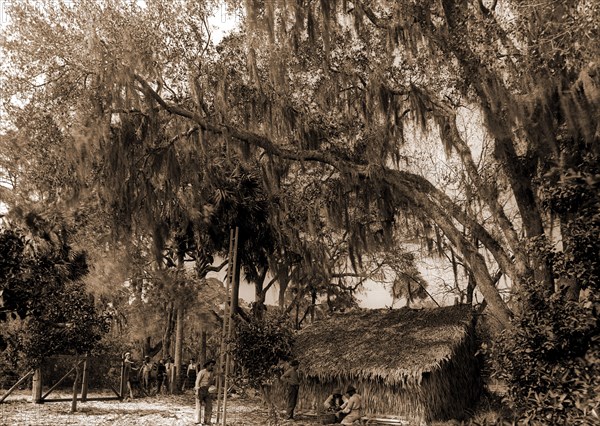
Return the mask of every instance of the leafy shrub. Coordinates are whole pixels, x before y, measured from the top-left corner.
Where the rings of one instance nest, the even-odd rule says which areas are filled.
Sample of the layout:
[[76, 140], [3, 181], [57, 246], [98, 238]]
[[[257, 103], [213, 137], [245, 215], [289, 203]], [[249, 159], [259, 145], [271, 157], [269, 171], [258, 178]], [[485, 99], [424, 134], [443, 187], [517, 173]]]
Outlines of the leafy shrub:
[[597, 316], [599, 303], [588, 300], [583, 302], [568, 301], [559, 293], [544, 297], [540, 287], [529, 289], [529, 300], [536, 305], [534, 309], [524, 309], [515, 320], [516, 327], [505, 332], [496, 348], [497, 369], [495, 375], [507, 382], [509, 395], [507, 402], [519, 415], [519, 420], [552, 424], [587, 424], [594, 416], [594, 412], [600, 415], [600, 345]]
[[518, 415], [518, 420], [538, 424], [571, 424], [588, 425], [600, 423], [600, 294], [600, 213], [598, 160], [593, 160], [587, 173], [567, 172], [543, 188], [546, 196], [545, 208], [561, 220], [563, 250], [558, 250], [542, 238], [532, 240], [529, 249], [544, 258], [555, 280], [555, 289], [544, 283], [532, 281], [520, 290], [520, 310], [513, 320], [514, 328], [506, 331], [494, 349], [496, 368], [495, 375], [508, 383], [508, 403]]
[[17, 371], [39, 366], [43, 358], [55, 354], [82, 354], [92, 350], [109, 328], [108, 317], [96, 310], [93, 298], [87, 293], [81, 279], [89, 272], [84, 252], [75, 252], [57, 233], [46, 233], [40, 238], [26, 238], [23, 229], [0, 229], [0, 252], [5, 254], [0, 261], [0, 321], [3, 325], [0, 342], [4, 349], [2, 356], [4, 364]]
[[282, 360], [286, 360], [291, 357], [293, 341], [293, 334], [292, 327], [285, 322], [265, 316], [262, 320], [252, 316], [248, 321], [239, 321], [236, 326], [236, 333], [233, 348], [234, 356], [243, 368], [250, 385], [257, 387], [272, 378], [273, 368]]

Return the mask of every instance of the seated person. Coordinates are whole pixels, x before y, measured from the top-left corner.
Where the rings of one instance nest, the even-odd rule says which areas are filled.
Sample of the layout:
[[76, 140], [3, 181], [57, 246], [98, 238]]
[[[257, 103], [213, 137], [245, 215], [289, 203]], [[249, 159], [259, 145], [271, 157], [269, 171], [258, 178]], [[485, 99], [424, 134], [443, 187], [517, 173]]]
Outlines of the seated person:
[[337, 389], [325, 400], [324, 405], [325, 409], [329, 412], [334, 413], [336, 418], [335, 423], [340, 423], [342, 419], [347, 415], [341, 412], [341, 406], [349, 399], [344, 395], [342, 394], [341, 390]]
[[345, 413], [346, 415], [341, 422], [341, 424], [346, 425], [352, 425], [356, 420], [360, 420], [362, 416], [362, 403], [361, 396], [357, 393], [354, 387], [350, 386], [347, 390], [347, 394], [349, 397], [348, 401], [342, 405], [342, 413]]

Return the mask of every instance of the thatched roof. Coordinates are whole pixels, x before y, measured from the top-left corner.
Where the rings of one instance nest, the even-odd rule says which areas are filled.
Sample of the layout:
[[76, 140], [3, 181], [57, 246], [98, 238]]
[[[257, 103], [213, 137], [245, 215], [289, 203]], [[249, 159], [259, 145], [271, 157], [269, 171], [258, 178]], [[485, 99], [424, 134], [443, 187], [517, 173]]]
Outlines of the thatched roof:
[[367, 310], [336, 314], [326, 319], [314, 323], [298, 333], [294, 350], [300, 363], [300, 372], [307, 378], [312, 377], [324, 382], [337, 382], [349, 380], [376, 380], [389, 385], [411, 385], [420, 384], [424, 372], [433, 372], [449, 359], [466, 337], [472, 318], [471, 307], [463, 305], [431, 309], [415, 310], [407, 308], [395, 310]]

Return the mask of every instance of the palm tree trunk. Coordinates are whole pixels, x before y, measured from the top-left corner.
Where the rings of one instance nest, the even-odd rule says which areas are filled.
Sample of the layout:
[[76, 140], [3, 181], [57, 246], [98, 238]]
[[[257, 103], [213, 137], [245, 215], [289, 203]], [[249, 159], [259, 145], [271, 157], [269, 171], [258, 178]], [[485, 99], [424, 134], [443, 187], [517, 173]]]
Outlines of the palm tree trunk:
[[183, 356], [182, 352], [183, 346], [183, 325], [184, 310], [180, 303], [179, 303], [176, 310], [176, 332], [175, 349], [174, 370], [175, 370], [172, 393], [177, 394], [181, 392], [181, 373], [183, 362]]

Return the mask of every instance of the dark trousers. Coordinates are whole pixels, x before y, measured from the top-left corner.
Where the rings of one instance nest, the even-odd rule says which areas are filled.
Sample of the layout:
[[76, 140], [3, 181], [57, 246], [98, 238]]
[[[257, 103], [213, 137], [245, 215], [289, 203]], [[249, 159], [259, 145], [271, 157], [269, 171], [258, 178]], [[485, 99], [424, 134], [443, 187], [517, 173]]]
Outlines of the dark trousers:
[[212, 395], [208, 391], [208, 387], [201, 387], [197, 390], [196, 401], [196, 422], [200, 422], [201, 406], [204, 406], [204, 415], [202, 421], [206, 424], [210, 424], [212, 415]]
[[286, 413], [288, 418], [293, 418], [294, 415], [294, 411], [297, 403], [298, 395], [299, 385], [290, 385], [288, 389], [288, 400], [287, 409]]

